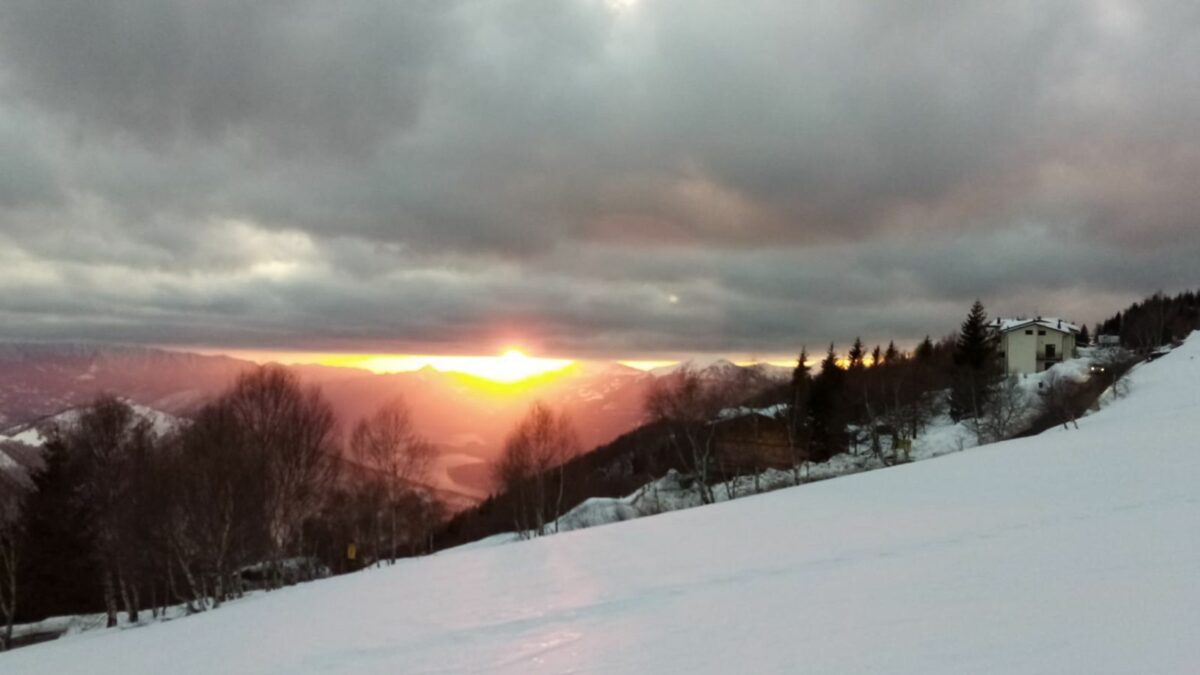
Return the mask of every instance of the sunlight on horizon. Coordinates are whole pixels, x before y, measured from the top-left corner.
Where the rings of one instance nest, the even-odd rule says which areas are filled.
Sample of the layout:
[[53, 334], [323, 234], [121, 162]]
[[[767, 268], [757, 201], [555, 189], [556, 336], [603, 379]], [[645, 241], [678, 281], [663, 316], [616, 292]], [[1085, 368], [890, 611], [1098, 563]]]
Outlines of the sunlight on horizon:
[[536, 376], [561, 370], [572, 364], [574, 360], [531, 357], [514, 347], [497, 356], [396, 355], [347, 355], [321, 360], [320, 364], [362, 368], [377, 373], [410, 372], [430, 367], [441, 372], [461, 373], [500, 383], [511, 384]]
[[[413, 372], [428, 367], [443, 373], [457, 373], [480, 378], [500, 384], [516, 384], [535, 377], [554, 374], [578, 364], [607, 361], [645, 372], [683, 362], [689, 357], [649, 359], [573, 359], [530, 356], [519, 348], [512, 347], [495, 356], [480, 355], [386, 354], [357, 353], [268, 351], [190, 347], [191, 351], [211, 355], [221, 355], [250, 360], [259, 363], [275, 362], [287, 365], [311, 365], [346, 368], [357, 368], [379, 374]], [[793, 366], [795, 362], [785, 357], [764, 358], [731, 356], [730, 360], [739, 365], [767, 364], [778, 366]]]
[[649, 371], [655, 368], [663, 367], [673, 365], [680, 362], [679, 358], [671, 360], [622, 360], [617, 362], [621, 364], [642, 371]]

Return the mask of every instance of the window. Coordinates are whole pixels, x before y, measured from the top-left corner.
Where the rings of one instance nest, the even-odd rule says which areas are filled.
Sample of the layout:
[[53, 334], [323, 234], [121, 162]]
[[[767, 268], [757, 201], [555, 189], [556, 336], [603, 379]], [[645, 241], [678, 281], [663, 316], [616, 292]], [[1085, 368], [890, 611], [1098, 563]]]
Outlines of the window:
[[1046, 344], [1045, 347], [1045, 352], [1046, 358], [1051, 359], [1056, 358], [1056, 345], [1052, 344]]
[[1044, 330], [1038, 330], [1038, 335], [1040, 336], [1044, 336], [1046, 335], [1046, 331]]
[[1025, 330], [1025, 334], [1028, 335], [1033, 335], [1033, 330], [1031, 329], [1027, 329], [1029, 330]]

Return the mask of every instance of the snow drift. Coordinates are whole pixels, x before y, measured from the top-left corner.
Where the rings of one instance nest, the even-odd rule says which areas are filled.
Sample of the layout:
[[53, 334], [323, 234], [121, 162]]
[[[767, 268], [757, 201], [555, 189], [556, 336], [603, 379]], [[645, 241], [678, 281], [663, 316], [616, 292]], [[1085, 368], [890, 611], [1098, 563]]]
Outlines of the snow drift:
[[1200, 659], [1200, 582], [1195, 571], [1200, 567], [1200, 340], [1195, 336], [1175, 352], [1134, 372], [1132, 393], [1080, 422], [1081, 430], [1049, 432], [934, 459], [719, 504], [509, 545], [461, 549], [387, 568], [296, 587], [186, 619], [140, 628], [86, 634], [0, 656], [0, 671], [16, 673], [312, 673], [747, 672], [930, 673], [1193, 672]]

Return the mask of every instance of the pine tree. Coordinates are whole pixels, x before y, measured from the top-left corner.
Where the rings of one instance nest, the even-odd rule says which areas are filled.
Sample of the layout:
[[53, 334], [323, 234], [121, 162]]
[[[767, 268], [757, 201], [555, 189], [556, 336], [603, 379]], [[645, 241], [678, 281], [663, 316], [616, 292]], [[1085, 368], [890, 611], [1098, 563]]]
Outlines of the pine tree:
[[962, 325], [956, 342], [954, 355], [955, 373], [950, 402], [951, 414], [955, 419], [976, 416], [984, 406], [993, 388], [1002, 373], [998, 365], [995, 336], [987, 325], [987, 314], [981, 301], [976, 300]]
[[806, 383], [809, 377], [810, 367], [807, 363], [808, 358], [806, 348], [802, 348], [792, 375], [792, 388], [795, 389], [803, 383]]
[[786, 421], [789, 427], [790, 440], [797, 483], [799, 482], [799, 467], [804, 459], [808, 458], [809, 448], [811, 410], [810, 409], [812, 384], [806, 348], [802, 348], [793, 372], [791, 384], [791, 398], [788, 411], [789, 415]]
[[956, 344], [955, 363], [977, 371], [981, 371], [988, 367], [995, 356], [996, 351], [994, 335], [987, 325], [987, 315], [982, 302], [976, 299], [966, 319], [962, 324]]
[[871, 356], [872, 360], [872, 366], [874, 367], [882, 365], [884, 361], [883, 358], [883, 353], [881, 347], [878, 345], [876, 345], [872, 352]]
[[33, 489], [23, 511], [25, 538], [21, 563], [21, 584], [18, 605], [25, 617], [39, 619], [49, 616], [93, 612], [103, 606], [101, 590], [94, 569], [96, 563], [90, 514], [78, 495], [82, 492], [83, 468], [79, 459], [71, 454], [65, 444], [57, 438], [53, 438], [46, 444], [43, 454], [44, 466], [33, 477]]
[[917, 362], [924, 365], [928, 365], [932, 361], [934, 353], [934, 345], [929, 335], [926, 335], [923, 341], [919, 344], [914, 353], [914, 357]]
[[1091, 341], [1089, 331], [1086, 324], [1082, 326], [1082, 327], [1077, 337], [1077, 346], [1084, 347], [1089, 346]]
[[846, 447], [845, 435], [846, 415], [843, 405], [843, 394], [846, 372], [838, 366], [835, 348], [832, 342], [818, 372], [812, 382], [810, 402], [810, 430], [815, 459], [824, 459], [844, 451]]
[[848, 370], [859, 370], [863, 367], [864, 363], [865, 350], [861, 339], [856, 337], [855, 341], [848, 355]]
[[889, 344], [884, 354], [884, 364], [894, 364], [899, 358], [899, 353], [893, 341], [889, 341]]

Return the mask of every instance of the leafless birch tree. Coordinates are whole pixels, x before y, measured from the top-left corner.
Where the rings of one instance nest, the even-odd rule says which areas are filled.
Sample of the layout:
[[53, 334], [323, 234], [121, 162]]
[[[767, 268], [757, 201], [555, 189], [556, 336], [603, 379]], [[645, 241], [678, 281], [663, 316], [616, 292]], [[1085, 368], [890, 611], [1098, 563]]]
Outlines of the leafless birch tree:
[[647, 397], [645, 405], [649, 419], [665, 425], [669, 439], [686, 469], [696, 478], [703, 503], [711, 503], [715, 500], [711, 483], [711, 471], [717, 449], [717, 435], [722, 413], [736, 402], [737, 384], [715, 378], [705, 378], [693, 370], [685, 367], [671, 376], [656, 380]]
[[21, 495], [17, 493], [0, 495], [0, 616], [4, 621], [3, 632], [0, 636], [0, 651], [9, 649], [12, 645], [13, 627], [16, 616], [20, 558], [20, 548], [22, 541], [20, 513]]
[[507, 438], [502, 456], [496, 467], [496, 475], [500, 483], [514, 498], [514, 523], [518, 530], [526, 536], [539, 536], [546, 533], [547, 524], [552, 520], [556, 531], [562, 511], [565, 463], [578, 452], [579, 444], [578, 437], [568, 417], [563, 413], [556, 413], [546, 404], [538, 402], [532, 405], [528, 414]]
[[297, 376], [280, 366], [267, 366], [240, 377], [226, 399], [245, 436], [246, 449], [256, 454], [263, 463], [266, 478], [265, 517], [273, 553], [275, 584], [279, 584], [283, 559], [290, 551], [302, 557], [305, 553], [302, 535], [304, 522], [318, 512], [336, 476], [335, 418], [331, 407], [317, 388], [302, 389]]
[[406, 494], [427, 483], [436, 453], [434, 446], [416, 431], [409, 409], [402, 400], [396, 399], [382, 407], [370, 417], [359, 421], [352, 434], [350, 444], [353, 457], [363, 466], [378, 475], [384, 486], [384, 509], [387, 513], [390, 532], [388, 550], [388, 557], [393, 564], [397, 556], [400, 514], [405, 505], [402, 501]]

